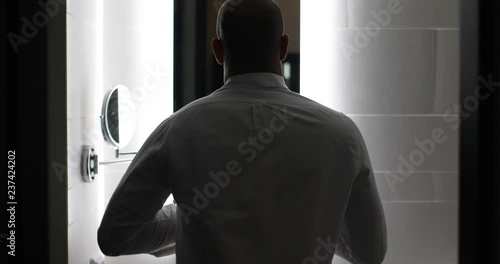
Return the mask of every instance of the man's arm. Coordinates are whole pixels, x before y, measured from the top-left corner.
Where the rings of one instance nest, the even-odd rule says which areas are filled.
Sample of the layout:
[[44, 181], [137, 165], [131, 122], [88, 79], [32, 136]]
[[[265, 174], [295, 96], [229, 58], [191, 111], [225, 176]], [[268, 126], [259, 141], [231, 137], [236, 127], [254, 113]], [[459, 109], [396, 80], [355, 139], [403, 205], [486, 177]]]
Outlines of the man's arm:
[[338, 255], [352, 263], [357, 264], [379, 264], [383, 262], [387, 249], [385, 217], [375, 181], [366, 145], [360, 132], [356, 125], [351, 120], [355, 134], [358, 139], [357, 149], [359, 160], [359, 171], [353, 183], [349, 200], [346, 210], [343, 228], [339, 241], [340, 247], [337, 251]]
[[171, 191], [168, 181], [167, 169], [168, 163], [164, 147], [168, 130], [166, 120], [153, 132], [143, 145], [125, 173], [110, 200], [98, 231], [98, 244], [104, 254], [108, 256], [114, 256], [149, 253], [165, 247], [175, 242], [176, 210], [176, 205], [163, 206]]

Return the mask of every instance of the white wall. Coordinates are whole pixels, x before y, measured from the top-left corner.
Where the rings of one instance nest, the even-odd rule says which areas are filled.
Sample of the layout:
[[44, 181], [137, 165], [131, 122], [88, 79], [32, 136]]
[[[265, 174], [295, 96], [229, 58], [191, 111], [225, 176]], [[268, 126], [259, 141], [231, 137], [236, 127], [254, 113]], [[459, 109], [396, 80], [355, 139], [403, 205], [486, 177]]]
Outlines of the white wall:
[[81, 174], [81, 168], [82, 146], [87, 145], [93, 145], [98, 153], [102, 153], [103, 142], [99, 127], [100, 104], [103, 95], [102, 82], [102, 58], [98, 51], [102, 43], [100, 36], [100, 25], [103, 21], [99, 19], [99, 0], [89, 0], [85, 1], [76, 0], [67, 2], [67, 88], [68, 146], [69, 154], [68, 161], [69, 165], [68, 176], [68, 247], [69, 263], [76, 263], [88, 264], [91, 258], [96, 258], [100, 256], [100, 251], [97, 244], [97, 228], [102, 212], [102, 207], [99, 203], [103, 196], [100, 191], [104, 187], [102, 178], [97, 178], [96, 182], [90, 184], [83, 182]]
[[[458, 191], [458, 134], [455, 125], [444, 114], [458, 102], [459, 21], [458, 0], [402, 0], [398, 6], [396, 0], [352, 0], [342, 1], [320, 0], [301, 1], [301, 93], [334, 109], [348, 114], [359, 126], [366, 140], [386, 215], [388, 230], [388, 253], [384, 264], [414, 263], [445, 264], [457, 263]], [[407, 160], [422, 153], [414, 140], [431, 139], [434, 129], [440, 129], [446, 139], [443, 143], [434, 143], [436, 147], [423, 156], [422, 162], [414, 159], [413, 174], [399, 174], [400, 156]], [[376, 19], [370, 12], [395, 11], [376, 24]], [[363, 34], [367, 24], [371, 29], [368, 35]], [[340, 258], [333, 263], [344, 263]], [[397, 6], [388, 7], [391, 2]]]
[[[95, 182], [87, 183], [82, 180], [81, 167], [82, 146], [91, 145], [96, 149], [100, 162], [114, 159], [114, 150], [104, 142], [100, 127], [101, 102], [106, 91], [116, 84], [126, 85], [134, 96], [134, 104], [128, 109], [135, 113], [136, 123], [133, 140], [121, 152], [136, 151], [156, 126], [173, 112], [173, 1], [150, 0], [146, 1], [134, 0], [67, 0], [68, 99], [68, 158], [69, 162], [68, 183], [68, 219], [69, 263], [77, 263], [88, 264], [91, 259], [102, 257], [97, 242], [97, 232], [105, 207], [115, 188], [129, 164], [111, 165], [101, 166]], [[129, 257], [106, 258], [106, 263], [174, 263], [176, 258], [159, 259], [146, 255]]]

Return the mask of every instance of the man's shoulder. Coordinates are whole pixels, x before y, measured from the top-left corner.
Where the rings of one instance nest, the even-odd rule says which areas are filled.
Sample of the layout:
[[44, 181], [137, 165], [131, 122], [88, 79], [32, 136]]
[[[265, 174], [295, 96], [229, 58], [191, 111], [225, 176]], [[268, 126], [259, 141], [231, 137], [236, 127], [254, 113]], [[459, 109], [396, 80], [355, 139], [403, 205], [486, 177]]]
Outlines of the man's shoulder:
[[173, 118], [179, 119], [190, 118], [193, 114], [198, 115], [208, 114], [213, 112], [212, 110], [226, 111], [228, 109], [235, 109], [243, 107], [245, 104], [260, 103], [280, 106], [285, 108], [311, 112], [321, 116], [326, 119], [333, 120], [337, 120], [347, 125], [347, 123], [353, 123], [351, 119], [345, 114], [297, 93], [290, 91], [280, 91], [280, 95], [270, 95], [273, 97], [262, 98], [255, 100], [257, 98], [244, 98], [240, 96], [231, 96], [226, 94], [214, 93], [193, 101], [182, 108], [173, 114]]
[[325, 128], [329, 129], [333, 129], [337, 131], [344, 131], [348, 134], [353, 135], [358, 130], [357, 126], [351, 117], [350, 117], [344, 113], [331, 108], [311, 99], [299, 94], [295, 94], [297, 101], [300, 101], [302, 106], [309, 109], [312, 112], [321, 118], [322, 118], [325, 123]]
[[226, 100], [219, 100], [219, 98], [217, 98], [211, 95], [208, 95], [201, 98], [195, 100], [182, 107], [182, 108], [175, 112], [174, 115], [180, 117], [193, 112], [203, 112], [210, 108], [214, 107], [214, 105], [220, 105], [218, 106], [219, 108], [221, 104], [227, 104], [236, 103]]
[[308, 108], [316, 112], [324, 113], [326, 116], [334, 118], [339, 118], [347, 121], [351, 121], [351, 120], [348, 116], [343, 113], [332, 108], [326, 106], [320, 103], [305, 96], [295, 93], [292, 92], [294, 99], [292, 103], [295, 103], [306, 108]]

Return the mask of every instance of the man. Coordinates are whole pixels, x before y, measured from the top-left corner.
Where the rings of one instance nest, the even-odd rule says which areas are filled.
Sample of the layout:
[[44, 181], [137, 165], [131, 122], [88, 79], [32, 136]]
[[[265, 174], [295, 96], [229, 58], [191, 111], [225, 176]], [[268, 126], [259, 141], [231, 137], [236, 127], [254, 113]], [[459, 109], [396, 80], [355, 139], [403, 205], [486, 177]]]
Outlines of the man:
[[[98, 232], [98, 242], [103, 252], [110, 256], [146, 253], [158, 256], [172, 253], [175, 246], [176, 263], [184, 264], [331, 263], [334, 253], [353, 263], [367, 264], [382, 263], [386, 252], [386, 230], [384, 216], [366, 147], [358, 128], [348, 117], [290, 91], [282, 76], [281, 62], [287, 57], [288, 36], [284, 35], [281, 11], [277, 4], [270, 0], [242, 0], [232, 3], [226, 2], [219, 12], [217, 27], [218, 38], [213, 40], [213, 52], [218, 62], [224, 66], [225, 85], [211, 95], [191, 103], [160, 124], [144, 144], [125, 174], [110, 201]], [[164, 202], [172, 192], [177, 204], [164, 206]]]

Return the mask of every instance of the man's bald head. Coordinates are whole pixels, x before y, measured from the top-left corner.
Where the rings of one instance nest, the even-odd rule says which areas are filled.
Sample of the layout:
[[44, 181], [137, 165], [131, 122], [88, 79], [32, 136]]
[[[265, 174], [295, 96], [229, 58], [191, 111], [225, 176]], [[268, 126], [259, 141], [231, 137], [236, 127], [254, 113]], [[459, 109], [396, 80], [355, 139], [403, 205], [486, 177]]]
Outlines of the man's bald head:
[[280, 58], [280, 41], [283, 34], [283, 20], [281, 11], [277, 3], [271, 0], [228, 0], [221, 7], [218, 15], [217, 24], [217, 36], [221, 42], [223, 47], [225, 60], [232, 65], [241, 63], [253, 65], [259, 65], [272, 63]]

